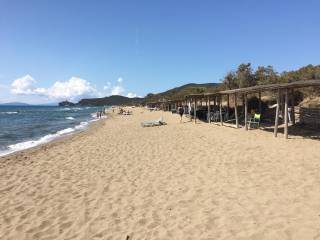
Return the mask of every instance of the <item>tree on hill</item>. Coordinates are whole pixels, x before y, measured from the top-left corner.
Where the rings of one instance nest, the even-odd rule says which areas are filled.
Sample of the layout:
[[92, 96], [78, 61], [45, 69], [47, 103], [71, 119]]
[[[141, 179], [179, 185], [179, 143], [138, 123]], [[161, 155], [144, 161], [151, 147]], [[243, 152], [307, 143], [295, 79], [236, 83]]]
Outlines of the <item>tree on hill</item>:
[[265, 66], [258, 66], [254, 72], [250, 65], [252, 64], [248, 63], [246, 64], [240, 64], [236, 71], [231, 71], [227, 73], [222, 82], [225, 89], [233, 89], [253, 86], [258, 85], [270, 84], [279, 83], [285, 83], [294, 81], [320, 79], [320, 65], [314, 66], [310, 64], [297, 70], [291, 71], [286, 71], [280, 74], [275, 71], [271, 65]]
[[251, 63], [246, 63], [248, 64], [240, 64], [236, 72], [236, 77], [238, 84], [239, 88], [249, 87], [252, 86], [256, 85], [256, 82], [253, 73], [252, 73], [253, 71], [251, 67]]
[[258, 85], [271, 84], [278, 83], [279, 81], [279, 77], [277, 72], [275, 72], [272, 66], [268, 65], [267, 67], [262, 66], [258, 66], [258, 67], [255, 72], [254, 75], [255, 80]]
[[228, 73], [227, 74], [222, 81], [225, 86], [225, 88], [231, 90], [229, 89], [233, 89], [238, 88], [237, 79], [236, 81], [236, 76], [235, 72], [231, 71]]

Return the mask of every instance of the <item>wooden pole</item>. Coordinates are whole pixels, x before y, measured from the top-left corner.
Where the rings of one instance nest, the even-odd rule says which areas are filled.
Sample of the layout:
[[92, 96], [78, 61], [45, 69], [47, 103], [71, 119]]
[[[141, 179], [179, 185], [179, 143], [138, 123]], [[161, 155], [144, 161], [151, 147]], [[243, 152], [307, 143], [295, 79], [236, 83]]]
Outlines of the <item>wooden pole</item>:
[[195, 98], [194, 105], [194, 122], [196, 125], [196, 121], [197, 115], [196, 113], [197, 109], [197, 101]]
[[245, 115], [245, 130], [248, 130], [248, 123], [247, 125], [248, 119], [248, 107], [247, 94], [245, 94], [244, 97], [245, 109], [244, 107]]
[[278, 129], [279, 118], [280, 102], [280, 96], [281, 94], [280, 89], [278, 89], [277, 100], [276, 112], [275, 123], [274, 132], [274, 136], [277, 137]]
[[284, 130], [285, 138], [288, 139], [288, 89], [285, 89], [285, 115], [284, 119], [285, 123], [285, 128]]
[[239, 128], [239, 121], [238, 117], [237, 102], [237, 95], [235, 92], [234, 98], [235, 108], [235, 112], [236, 124], [236, 128]]
[[259, 92], [259, 112], [261, 115], [262, 111], [262, 107], [261, 96], [261, 92]]
[[291, 92], [291, 102], [292, 100], [291, 105], [291, 116], [292, 124], [295, 125], [295, 104], [294, 93], [294, 89], [292, 89]]
[[242, 110], [243, 114], [245, 109], [244, 108], [245, 103], [244, 94], [242, 94]]
[[219, 103], [220, 107], [220, 121], [222, 127], [223, 125], [222, 111], [222, 98], [220, 95], [219, 101], [220, 99]]
[[229, 116], [230, 106], [230, 99], [228, 98], [230, 98], [228, 93], [227, 95], [227, 120], [229, 120]]
[[212, 122], [211, 121], [210, 116], [210, 98], [208, 95], [207, 100], [208, 105], [207, 103], [208, 110], [208, 114], [207, 119], [208, 117], [208, 123]]
[[191, 110], [192, 104], [192, 100], [190, 99], [188, 99], [188, 113], [191, 123], [192, 121]]

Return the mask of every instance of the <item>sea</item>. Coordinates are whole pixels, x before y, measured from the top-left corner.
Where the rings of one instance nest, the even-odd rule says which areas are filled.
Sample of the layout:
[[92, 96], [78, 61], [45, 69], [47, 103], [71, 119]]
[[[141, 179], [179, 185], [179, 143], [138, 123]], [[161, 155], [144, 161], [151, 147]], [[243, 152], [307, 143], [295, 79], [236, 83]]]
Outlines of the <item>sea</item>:
[[0, 157], [11, 153], [29, 148], [45, 143], [49, 142], [60, 137], [75, 133], [86, 129], [92, 122], [97, 121], [96, 112], [101, 111], [103, 107], [69, 107], [47, 106], [0, 106]]

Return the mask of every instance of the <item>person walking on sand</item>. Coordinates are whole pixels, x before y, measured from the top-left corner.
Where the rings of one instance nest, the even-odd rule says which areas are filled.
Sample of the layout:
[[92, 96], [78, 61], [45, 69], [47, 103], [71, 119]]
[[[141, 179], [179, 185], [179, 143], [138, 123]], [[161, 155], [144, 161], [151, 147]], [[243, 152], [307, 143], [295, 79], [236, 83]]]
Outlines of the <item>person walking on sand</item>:
[[178, 112], [180, 116], [180, 124], [182, 122], [182, 118], [184, 113], [184, 108], [180, 105], [178, 109]]

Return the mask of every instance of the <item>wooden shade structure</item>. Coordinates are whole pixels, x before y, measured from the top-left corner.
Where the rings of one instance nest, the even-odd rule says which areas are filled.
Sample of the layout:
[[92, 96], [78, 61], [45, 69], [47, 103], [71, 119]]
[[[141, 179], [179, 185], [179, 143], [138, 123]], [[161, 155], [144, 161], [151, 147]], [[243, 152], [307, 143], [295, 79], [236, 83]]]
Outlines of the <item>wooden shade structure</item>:
[[[221, 91], [220, 94], [234, 95], [235, 101], [236, 101], [238, 95], [244, 95], [245, 111], [245, 129], [248, 130], [247, 121], [247, 95], [250, 94], [258, 93], [260, 101], [259, 102], [259, 110], [261, 113], [261, 92], [272, 91], [277, 91], [277, 102], [275, 123], [274, 132], [274, 136], [277, 137], [278, 129], [279, 116], [281, 96], [283, 93], [285, 97], [284, 104], [284, 135], [287, 140], [288, 136], [288, 119], [289, 97], [289, 91], [292, 99], [292, 110], [291, 108], [292, 114], [293, 124], [295, 123], [294, 112], [294, 103], [293, 99], [294, 95], [294, 89], [310, 87], [320, 87], [320, 80], [305, 80], [303, 81], [297, 81], [288, 83], [261, 85], [251, 87], [243, 88]], [[237, 126], [238, 124], [238, 115], [236, 111], [235, 116], [236, 114]]]
[[238, 97], [243, 96], [243, 100], [245, 119], [245, 130], [248, 130], [248, 94], [258, 94], [259, 100], [259, 112], [261, 113], [262, 109], [261, 102], [261, 93], [268, 91], [273, 91], [277, 93], [277, 102], [275, 122], [274, 129], [274, 136], [277, 137], [279, 121], [279, 115], [281, 103], [282, 96], [284, 95], [284, 134], [285, 138], [288, 138], [288, 120], [289, 96], [291, 99], [291, 117], [293, 124], [295, 124], [294, 107], [294, 91], [295, 89], [311, 87], [320, 87], [320, 80], [304, 80], [302, 81], [298, 81], [287, 83], [274, 84], [260, 85], [251, 87], [228, 90], [212, 93], [191, 94], [184, 97], [186, 98], [184, 99], [172, 101], [162, 102], [162, 104], [178, 104], [185, 105], [194, 106], [194, 121], [196, 124], [197, 118], [197, 109], [199, 101], [200, 101], [202, 107], [203, 102], [205, 102], [207, 107], [208, 117], [208, 121], [210, 124], [210, 112], [211, 110], [210, 103], [213, 99], [214, 103], [214, 106], [219, 106], [220, 124], [223, 125], [222, 108], [222, 97], [225, 96], [227, 97], [227, 110], [229, 113], [229, 106], [230, 96], [233, 96], [234, 102], [235, 112], [235, 116], [236, 128], [239, 128], [238, 103]]
[[[197, 118], [197, 110], [198, 102], [200, 101], [202, 107], [202, 105], [204, 101], [207, 107], [207, 111], [208, 115], [207, 114], [208, 119], [206, 120], [210, 123], [211, 122], [210, 115], [210, 110], [211, 112], [210, 106], [211, 100], [214, 100], [214, 104], [215, 106], [218, 101], [222, 107], [221, 98], [221, 94], [217, 92], [215, 93], [211, 93], [193, 94], [187, 95], [186, 98], [187, 103], [193, 104], [194, 106], [194, 121], [196, 124]], [[219, 110], [222, 111], [222, 108]], [[221, 123], [222, 125], [222, 120]]]

